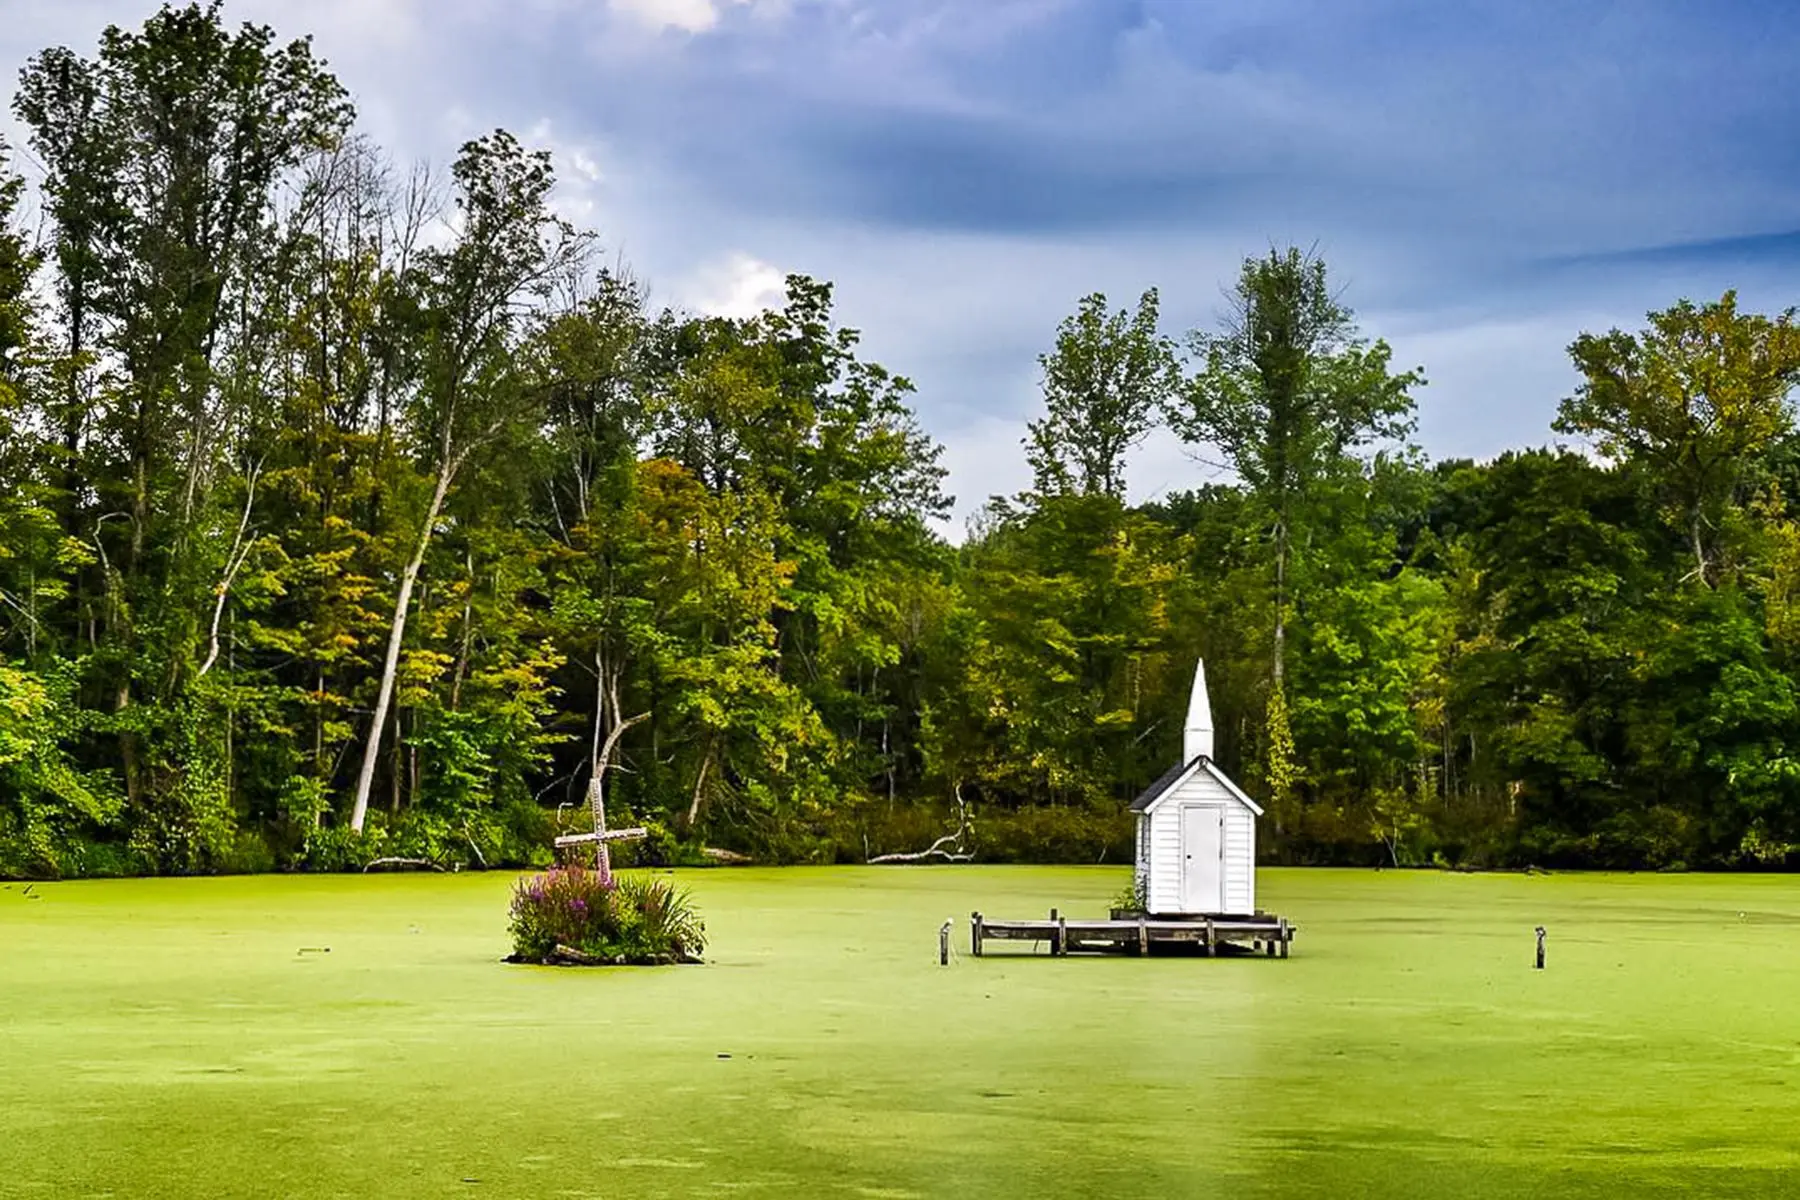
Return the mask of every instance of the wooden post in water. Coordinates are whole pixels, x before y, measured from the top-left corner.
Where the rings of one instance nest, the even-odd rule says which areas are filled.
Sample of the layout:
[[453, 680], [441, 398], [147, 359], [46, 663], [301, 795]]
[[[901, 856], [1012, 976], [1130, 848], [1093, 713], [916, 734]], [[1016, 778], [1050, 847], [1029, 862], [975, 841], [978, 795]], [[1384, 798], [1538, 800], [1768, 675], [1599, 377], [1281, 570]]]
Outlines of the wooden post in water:
[[940, 965], [949, 966], [949, 945], [950, 933], [953, 923], [952, 919], [947, 919], [940, 928], [939, 941]]
[[978, 910], [971, 913], [971, 947], [972, 955], [978, 957], [982, 956], [983, 924], [981, 915]]
[[[1060, 942], [1057, 933], [1053, 932], [1051, 936], [1050, 952], [1053, 957], [1058, 956], [1061, 952]], [[1049, 919], [1053, 922], [1057, 922], [1060, 930], [1060, 921], [1058, 911], [1054, 906], [1049, 912]]]
[[1541, 970], [1545, 968], [1546, 948], [1545, 950], [1546, 929], [1542, 925], [1535, 928], [1536, 940], [1536, 955], [1535, 968]]
[[1058, 915], [1057, 945], [1057, 952], [1062, 956], [1068, 956], [1068, 945], [1066, 927], [1066, 918]]

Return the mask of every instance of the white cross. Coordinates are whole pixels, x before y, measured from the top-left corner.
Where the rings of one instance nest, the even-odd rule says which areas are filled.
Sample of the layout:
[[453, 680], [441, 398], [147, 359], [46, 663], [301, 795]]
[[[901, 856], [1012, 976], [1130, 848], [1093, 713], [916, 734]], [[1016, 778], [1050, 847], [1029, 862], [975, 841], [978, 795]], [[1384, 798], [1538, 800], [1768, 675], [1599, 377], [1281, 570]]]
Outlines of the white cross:
[[557, 848], [588, 843], [595, 843], [596, 869], [603, 881], [611, 881], [609, 842], [647, 838], [647, 830], [641, 827], [613, 830], [607, 830], [601, 780], [597, 777], [590, 782], [588, 796], [594, 823], [593, 832], [559, 836], [553, 840]]

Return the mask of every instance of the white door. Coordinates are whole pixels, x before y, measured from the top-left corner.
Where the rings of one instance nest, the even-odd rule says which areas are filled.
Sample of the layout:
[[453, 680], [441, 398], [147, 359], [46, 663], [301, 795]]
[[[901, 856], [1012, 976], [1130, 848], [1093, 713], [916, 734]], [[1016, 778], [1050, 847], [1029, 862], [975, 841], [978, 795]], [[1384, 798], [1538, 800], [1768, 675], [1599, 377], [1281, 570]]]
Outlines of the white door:
[[1222, 911], [1223, 853], [1223, 807], [1208, 805], [1186, 805], [1182, 811], [1183, 882], [1182, 905], [1184, 911], [1192, 913], [1218, 913]]

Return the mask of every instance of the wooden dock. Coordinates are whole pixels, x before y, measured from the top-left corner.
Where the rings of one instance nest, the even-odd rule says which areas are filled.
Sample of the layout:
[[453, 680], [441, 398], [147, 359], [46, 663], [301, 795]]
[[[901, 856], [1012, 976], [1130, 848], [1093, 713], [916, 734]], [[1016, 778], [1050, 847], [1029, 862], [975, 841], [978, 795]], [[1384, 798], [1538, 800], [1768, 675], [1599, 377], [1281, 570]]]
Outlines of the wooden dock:
[[1194, 952], [1212, 957], [1225, 948], [1286, 958], [1297, 928], [1282, 917], [1259, 912], [1248, 916], [1178, 917], [1139, 916], [1110, 919], [1069, 919], [1052, 909], [1048, 920], [993, 920], [976, 911], [971, 916], [971, 951], [982, 957], [986, 940], [1048, 942], [1052, 956], [1089, 952], [1147, 955], [1157, 950]]

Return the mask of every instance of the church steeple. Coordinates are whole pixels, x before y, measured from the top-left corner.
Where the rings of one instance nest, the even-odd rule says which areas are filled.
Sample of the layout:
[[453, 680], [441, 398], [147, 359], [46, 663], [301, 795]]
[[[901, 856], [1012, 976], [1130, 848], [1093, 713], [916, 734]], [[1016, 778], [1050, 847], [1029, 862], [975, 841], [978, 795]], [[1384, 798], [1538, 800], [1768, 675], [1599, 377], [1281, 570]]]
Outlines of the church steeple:
[[1197, 662], [1188, 711], [1183, 733], [1183, 762], [1190, 762], [1203, 755], [1210, 759], [1214, 754], [1214, 730], [1205, 678], [1203, 661]]

